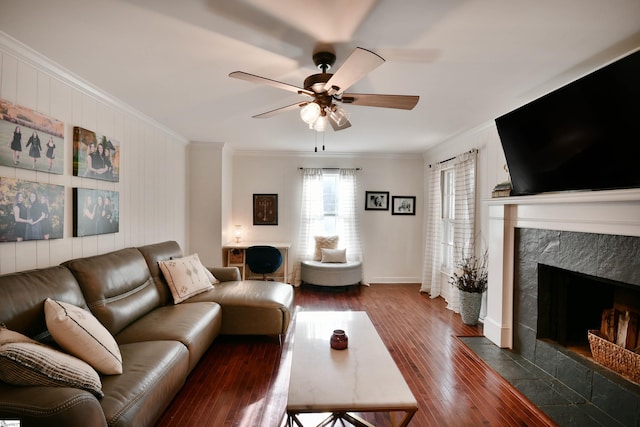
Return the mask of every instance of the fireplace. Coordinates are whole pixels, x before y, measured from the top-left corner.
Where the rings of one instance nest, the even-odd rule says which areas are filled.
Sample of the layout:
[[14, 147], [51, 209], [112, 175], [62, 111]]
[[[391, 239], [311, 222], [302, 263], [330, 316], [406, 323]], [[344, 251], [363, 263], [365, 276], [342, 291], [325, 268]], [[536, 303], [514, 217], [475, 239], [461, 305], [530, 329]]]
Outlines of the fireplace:
[[[599, 330], [602, 325], [602, 314], [614, 308], [622, 313], [627, 312], [640, 313], [640, 286], [588, 275], [565, 269], [538, 264], [538, 303], [537, 338], [556, 343], [585, 356], [590, 357], [589, 343], [587, 337], [587, 330]], [[637, 340], [637, 330], [633, 330], [633, 337], [629, 337], [629, 349], [635, 349]]]
[[[588, 348], [580, 336], [584, 332], [563, 331], [558, 335], [548, 321], [541, 320], [539, 336], [538, 276], [553, 273], [559, 269], [568, 270], [596, 292], [603, 281], [607, 284], [618, 283], [640, 288], [640, 189], [614, 191], [562, 193], [492, 199], [485, 202], [488, 210], [489, 282], [487, 294], [487, 313], [484, 319], [484, 332], [486, 337], [500, 347], [510, 348], [577, 392], [587, 400], [625, 425], [640, 425], [640, 387], [592, 361], [583, 354]], [[598, 302], [585, 301], [581, 305], [595, 305], [594, 311], [600, 309]], [[584, 348], [576, 353], [573, 347]], [[542, 298], [547, 298], [542, 289]]]
[[637, 425], [640, 396], [640, 387], [594, 362], [589, 349], [586, 331], [600, 328], [603, 309], [636, 305], [640, 291], [640, 274], [639, 268], [640, 237], [519, 228], [515, 232], [514, 280], [513, 284], [514, 300], [514, 333], [513, 350], [568, 386], [611, 416], [627, 425]]

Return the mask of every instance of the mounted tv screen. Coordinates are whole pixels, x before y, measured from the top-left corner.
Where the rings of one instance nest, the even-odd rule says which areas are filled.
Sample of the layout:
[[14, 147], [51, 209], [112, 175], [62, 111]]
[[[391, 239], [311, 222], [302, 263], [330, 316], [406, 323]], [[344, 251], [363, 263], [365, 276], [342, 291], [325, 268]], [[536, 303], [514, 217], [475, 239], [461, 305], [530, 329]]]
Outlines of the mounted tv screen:
[[512, 195], [523, 195], [561, 191], [620, 189], [640, 187], [640, 50], [496, 119], [496, 124], [511, 176]]

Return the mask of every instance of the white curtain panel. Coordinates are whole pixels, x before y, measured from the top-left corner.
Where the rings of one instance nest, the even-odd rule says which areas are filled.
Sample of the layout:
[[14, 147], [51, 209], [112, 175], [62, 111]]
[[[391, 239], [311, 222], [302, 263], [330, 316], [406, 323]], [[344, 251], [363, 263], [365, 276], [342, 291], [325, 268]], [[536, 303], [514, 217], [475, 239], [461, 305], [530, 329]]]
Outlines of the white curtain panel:
[[318, 168], [304, 168], [302, 171], [302, 198], [297, 250], [294, 259], [296, 260], [293, 283], [300, 284], [300, 261], [307, 260], [313, 259], [315, 248], [315, 243], [314, 236], [322, 234], [323, 224], [323, 198], [322, 169]]
[[362, 261], [362, 255], [360, 233], [360, 216], [358, 215], [357, 202], [358, 186], [357, 169], [340, 169], [338, 184], [338, 204], [337, 209], [338, 213], [337, 224], [337, 229], [339, 237], [339, 247], [346, 248], [347, 261]]
[[441, 295], [442, 291], [441, 269], [442, 263], [442, 249], [441, 244], [442, 238], [441, 215], [442, 205], [442, 199], [441, 172], [448, 165], [445, 163], [438, 163], [427, 167], [429, 172], [426, 179], [425, 186], [425, 198], [428, 207], [424, 210], [425, 235], [425, 246], [422, 281], [420, 292], [429, 293], [431, 298], [435, 298]]
[[459, 313], [459, 290], [448, 283], [448, 275], [441, 270], [442, 260], [441, 197], [441, 172], [443, 168], [453, 165], [455, 178], [455, 200], [454, 243], [453, 254], [454, 266], [462, 258], [463, 254], [473, 254], [475, 250], [475, 200], [477, 149], [461, 154], [449, 162], [433, 165], [426, 188], [429, 203], [425, 241], [426, 241], [424, 265], [421, 292], [428, 292], [431, 298], [441, 296], [447, 301], [449, 309]]

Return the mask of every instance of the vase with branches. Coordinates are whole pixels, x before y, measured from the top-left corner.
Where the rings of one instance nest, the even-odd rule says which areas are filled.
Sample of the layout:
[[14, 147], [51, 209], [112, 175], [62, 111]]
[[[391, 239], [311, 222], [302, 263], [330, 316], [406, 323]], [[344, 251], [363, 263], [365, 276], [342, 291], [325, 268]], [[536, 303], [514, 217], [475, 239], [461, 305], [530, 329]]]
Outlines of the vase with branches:
[[474, 325], [478, 323], [482, 300], [482, 294], [487, 290], [488, 284], [488, 271], [487, 267], [488, 253], [486, 249], [479, 257], [474, 254], [465, 254], [464, 251], [462, 257], [457, 264], [456, 269], [449, 278], [449, 283], [460, 290], [460, 310], [463, 322], [468, 325]]

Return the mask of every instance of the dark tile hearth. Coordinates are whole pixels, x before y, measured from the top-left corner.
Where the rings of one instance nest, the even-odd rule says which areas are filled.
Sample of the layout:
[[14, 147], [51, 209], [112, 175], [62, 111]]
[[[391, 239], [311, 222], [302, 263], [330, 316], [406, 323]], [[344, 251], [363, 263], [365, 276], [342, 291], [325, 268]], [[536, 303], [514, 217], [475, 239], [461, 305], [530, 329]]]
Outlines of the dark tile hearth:
[[[494, 349], [515, 361], [505, 361], [507, 366], [496, 370], [519, 387], [532, 393], [529, 399], [562, 425], [611, 425], [640, 426], [640, 387], [596, 363], [589, 357], [590, 353], [586, 339], [586, 329], [598, 329], [603, 306], [598, 306], [607, 296], [598, 292], [603, 288], [591, 281], [594, 277], [618, 288], [621, 282], [628, 292], [640, 291], [640, 270], [638, 262], [640, 251], [640, 238], [576, 232], [518, 228], [515, 233], [513, 337], [513, 351]], [[557, 279], [553, 271], [559, 269], [571, 272], [575, 276], [570, 279]], [[568, 328], [554, 338], [554, 330], [559, 331], [569, 323], [578, 324], [577, 333]], [[566, 317], [553, 318], [548, 314], [559, 312], [558, 307], [565, 307]], [[585, 341], [574, 348], [576, 336]], [[527, 377], [528, 373], [542, 373], [533, 379]], [[553, 299], [553, 295], [561, 295], [564, 300]], [[588, 327], [581, 324], [588, 317]], [[563, 289], [570, 289], [572, 293], [563, 293]], [[597, 316], [593, 322], [593, 307]], [[541, 385], [536, 379], [544, 382], [546, 386]], [[559, 392], [568, 389], [571, 393]]]
[[460, 337], [461, 341], [465, 343], [470, 349], [552, 419], [560, 426], [578, 426], [582, 427], [597, 426], [624, 426], [609, 416], [585, 398], [520, 355], [508, 349], [501, 349], [484, 337]]

